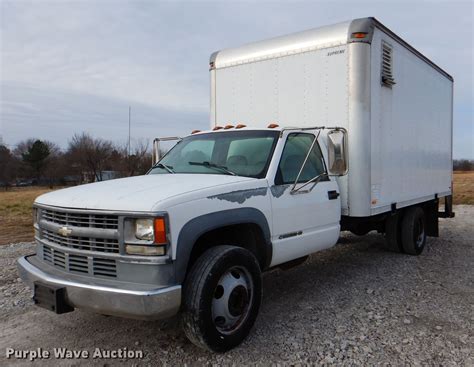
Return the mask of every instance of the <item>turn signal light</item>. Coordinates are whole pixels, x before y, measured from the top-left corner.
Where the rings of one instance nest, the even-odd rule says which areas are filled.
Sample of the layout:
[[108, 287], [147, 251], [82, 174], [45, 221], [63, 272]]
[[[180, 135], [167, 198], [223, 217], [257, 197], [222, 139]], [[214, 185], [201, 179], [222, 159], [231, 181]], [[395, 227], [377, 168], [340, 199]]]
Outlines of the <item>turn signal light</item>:
[[367, 35], [367, 33], [363, 32], [354, 32], [356, 33], [352, 33], [352, 38], [354, 38], [361, 39], [366, 37]]
[[266, 127], [269, 128], [275, 128], [279, 127], [279, 125], [275, 123], [271, 123]]
[[154, 223], [154, 243], [157, 244], [167, 244], [165, 219], [163, 218], [155, 218]]

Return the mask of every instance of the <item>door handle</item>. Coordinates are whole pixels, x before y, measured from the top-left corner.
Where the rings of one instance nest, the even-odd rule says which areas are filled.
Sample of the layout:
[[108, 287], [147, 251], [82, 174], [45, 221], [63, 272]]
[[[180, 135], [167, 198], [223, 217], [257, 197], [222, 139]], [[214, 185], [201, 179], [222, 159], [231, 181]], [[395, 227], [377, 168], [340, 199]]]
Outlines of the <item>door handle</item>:
[[338, 198], [340, 194], [335, 190], [330, 190], [332, 191], [328, 191], [328, 199], [330, 200], [334, 200]]

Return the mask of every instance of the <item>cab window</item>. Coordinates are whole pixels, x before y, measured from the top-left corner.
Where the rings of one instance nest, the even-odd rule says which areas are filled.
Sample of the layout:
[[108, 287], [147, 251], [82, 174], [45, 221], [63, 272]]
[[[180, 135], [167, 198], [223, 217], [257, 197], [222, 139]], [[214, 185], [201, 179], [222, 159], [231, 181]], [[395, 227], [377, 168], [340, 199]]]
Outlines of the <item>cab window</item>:
[[[279, 165], [275, 179], [275, 183], [278, 185], [294, 183], [302, 166], [308, 152], [315, 138], [314, 134], [302, 133], [294, 133], [289, 134], [283, 150]], [[326, 172], [325, 166], [321, 151], [318, 143], [316, 142], [313, 147], [299, 178], [298, 183], [306, 182], [319, 175]]]

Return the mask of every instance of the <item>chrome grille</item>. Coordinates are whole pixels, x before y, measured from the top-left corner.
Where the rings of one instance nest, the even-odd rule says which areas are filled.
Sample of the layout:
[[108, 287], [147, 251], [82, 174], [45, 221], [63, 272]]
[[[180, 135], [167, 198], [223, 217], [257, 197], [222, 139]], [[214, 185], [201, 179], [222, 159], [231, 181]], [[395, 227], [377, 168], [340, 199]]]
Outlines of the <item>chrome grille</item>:
[[117, 277], [116, 270], [116, 261], [113, 259], [109, 259], [93, 257], [92, 260], [92, 270], [89, 266], [89, 260], [87, 256], [66, 253], [45, 245], [43, 245], [43, 260], [48, 263], [58, 268], [72, 273], [87, 274], [98, 276], [113, 278]]
[[[75, 249], [83, 251], [90, 251], [120, 254], [120, 248], [118, 238], [118, 227], [119, 219], [117, 215], [103, 214], [84, 211], [84, 212], [45, 208], [40, 208], [39, 229], [38, 235], [41, 239], [62, 247]], [[65, 234], [61, 230], [67, 231]]]
[[76, 236], [66, 237], [61, 236], [58, 234], [46, 229], [42, 229], [41, 233], [43, 238], [51, 242], [61, 246], [72, 248], [80, 250], [93, 251], [113, 253], [119, 253], [119, 244], [118, 240], [114, 239], [110, 239], [87, 237], [80, 237]]
[[112, 229], [118, 229], [118, 217], [113, 215], [92, 214], [84, 213], [73, 213], [47, 209], [41, 209], [41, 216], [44, 220], [66, 226]]

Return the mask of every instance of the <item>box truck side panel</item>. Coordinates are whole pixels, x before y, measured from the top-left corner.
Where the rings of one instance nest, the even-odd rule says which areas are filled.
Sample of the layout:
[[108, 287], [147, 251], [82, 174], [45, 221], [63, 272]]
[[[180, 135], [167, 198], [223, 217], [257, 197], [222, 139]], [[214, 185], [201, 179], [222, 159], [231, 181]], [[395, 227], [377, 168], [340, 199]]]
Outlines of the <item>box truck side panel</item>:
[[[452, 148], [452, 81], [390, 36], [376, 28], [371, 45], [371, 200], [371, 214], [389, 211], [392, 203], [397, 203], [398, 208], [434, 198], [435, 193], [440, 197], [451, 194]], [[382, 82], [382, 73], [392, 74], [394, 84]], [[383, 53], [385, 57], [385, 69], [383, 65]]]

